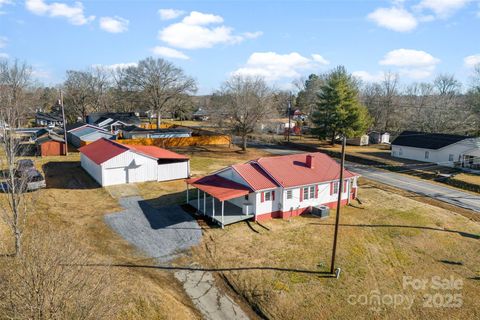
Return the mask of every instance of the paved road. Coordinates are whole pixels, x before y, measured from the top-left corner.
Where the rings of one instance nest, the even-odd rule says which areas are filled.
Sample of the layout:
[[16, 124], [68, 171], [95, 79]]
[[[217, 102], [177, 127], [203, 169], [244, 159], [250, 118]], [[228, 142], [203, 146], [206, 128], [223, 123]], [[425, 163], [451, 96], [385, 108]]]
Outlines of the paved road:
[[360, 174], [366, 178], [385, 184], [435, 199], [478, 212], [480, 212], [480, 195], [475, 195], [472, 193], [462, 191], [458, 189], [445, 186], [414, 178], [404, 175], [372, 167], [359, 167], [352, 163], [349, 163], [345, 166], [350, 170]]
[[[449, 203], [460, 207], [475, 211], [480, 213], [480, 195], [477, 196], [472, 193], [462, 191], [458, 189], [440, 185], [436, 183], [432, 183], [425, 180], [421, 180], [404, 175], [380, 169], [375, 167], [359, 166], [354, 163], [346, 163], [347, 169], [356, 172], [369, 179], [408, 191]], [[250, 144], [256, 148], [260, 148], [272, 154], [281, 155], [297, 153], [301, 153], [302, 151], [286, 148], [281, 146], [257, 143]]]
[[[202, 230], [194, 218], [177, 206], [173, 206], [157, 209], [150, 206], [139, 196], [119, 197], [119, 202], [125, 210], [118, 213], [106, 215], [105, 220], [108, 225], [125, 239], [157, 261], [159, 267], [165, 266], [187, 249], [200, 243], [202, 235]], [[249, 318], [232, 298], [222, 292], [216, 287], [212, 272], [204, 271], [199, 268], [191, 268], [187, 266], [176, 271], [174, 275], [182, 284], [186, 292], [205, 319], [214, 320], [232, 319], [237, 320], [245, 320]], [[115, 190], [109, 188], [109, 192], [115, 194]], [[132, 195], [136, 190], [131, 190]]]

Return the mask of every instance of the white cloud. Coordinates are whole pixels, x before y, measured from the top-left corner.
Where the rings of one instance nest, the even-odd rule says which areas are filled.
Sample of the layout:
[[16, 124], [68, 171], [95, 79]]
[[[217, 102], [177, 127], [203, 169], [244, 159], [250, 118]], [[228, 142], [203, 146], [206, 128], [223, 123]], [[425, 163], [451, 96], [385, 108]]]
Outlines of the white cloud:
[[104, 17], [100, 18], [100, 28], [104, 30], [105, 31], [112, 33], [119, 33], [126, 32], [128, 29], [129, 24], [129, 20], [116, 16], [114, 17]]
[[183, 23], [191, 25], [203, 25], [214, 24], [223, 23], [223, 18], [220, 16], [212, 14], [208, 14], [195, 11], [193, 11], [181, 21], [183, 22]]
[[259, 37], [264, 34], [262, 33], [264, 32], [258, 31], [254, 32], [247, 32], [243, 33], [243, 36], [248, 39], [254, 39]]
[[10, 56], [6, 53], [4, 53], [0, 52], [0, 59], [8, 59], [9, 57]]
[[101, 68], [109, 70], [123, 69], [134, 66], [138, 66], [136, 62], [129, 62], [127, 63], [120, 63], [108, 65], [96, 64], [92, 65], [93, 68]]
[[479, 64], [480, 64], [480, 54], [474, 54], [476, 55], [471, 55], [464, 58], [464, 65], [467, 67], [472, 68]]
[[157, 46], [152, 49], [152, 52], [156, 55], [157, 55], [169, 58], [182, 59], [186, 60], [190, 58], [182, 52], [171, 48], [161, 46]]
[[180, 22], [172, 24], [159, 31], [159, 39], [173, 47], [185, 49], [189, 49], [210, 48], [218, 44], [231, 44], [238, 43], [247, 38], [254, 38], [260, 36], [261, 32], [245, 33], [242, 35], [235, 35], [232, 28], [222, 24], [223, 18], [217, 15], [209, 14], [193, 11]]
[[275, 52], [254, 52], [249, 58], [244, 66], [232, 72], [233, 75], [252, 76], [259, 76], [270, 82], [272, 82], [283, 79], [293, 79], [301, 76], [301, 72], [305, 72], [309, 70], [314, 70], [319, 68], [324, 65], [327, 61], [317, 54], [312, 55], [312, 59], [303, 56], [296, 52], [294, 52], [287, 54], [279, 54]]
[[402, 67], [423, 67], [430, 66], [438, 64], [441, 61], [430, 54], [424, 51], [409, 49], [396, 49], [388, 52], [380, 62], [381, 65], [393, 66]]
[[10, 0], [0, 0], [0, 8], [4, 5], [12, 4], [14, 2]]
[[423, 0], [415, 7], [418, 9], [426, 9], [432, 11], [437, 17], [442, 18], [446, 18], [450, 16], [454, 13], [468, 4], [472, 0]]
[[356, 71], [352, 73], [353, 75], [354, 76], [366, 82], [378, 82], [382, 80], [383, 78], [383, 73], [381, 72], [375, 73], [377, 74], [372, 74], [366, 71]]
[[387, 53], [379, 63], [381, 65], [392, 67], [398, 67], [398, 74], [414, 79], [421, 79], [426, 78], [432, 75], [437, 65], [440, 61], [439, 59], [424, 51], [409, 49], [396, 49]]
[[4, 36], [0, 36], [0, 48], [2, 48], [6, 47], [8, 42], [8, 38]]
[[392, 7], [390, 8], [379, 8], [374, 11], [367, 16], [369, 20], [373, 21], [379, 26], [399, 32], [405, 32], [410, 31], [416, 28], [418, 24], [417, 19], [408, 11], [400, 7]]
[[319, 63], [320, 64], [324, 65], [328, 65], [330, 62], [320, 55], [318, 54], [313, 54], [311, 55], [313, 59], [313, 60]]
[[62, 3], [55, 2], [47, 4], [44, 0], [27, 0], [25, 3], [26, 8], [31, 12], [37, 15], [43, 15], [51, 17], [59, 17], [66, 18], [71, 24], [76, 25], [83, 25], [88, 23], [94, 20], [96, 16], [85, 16], [84, 11], [83, 4], [80, 2], [75, 2], [72, 6]]
[[160, 16], [161, 20], [169, 20], [174, 19], [181, 16], [185, 14], [185, 11], [173, 9], [160, 9], [159, 8], [158, 13]]

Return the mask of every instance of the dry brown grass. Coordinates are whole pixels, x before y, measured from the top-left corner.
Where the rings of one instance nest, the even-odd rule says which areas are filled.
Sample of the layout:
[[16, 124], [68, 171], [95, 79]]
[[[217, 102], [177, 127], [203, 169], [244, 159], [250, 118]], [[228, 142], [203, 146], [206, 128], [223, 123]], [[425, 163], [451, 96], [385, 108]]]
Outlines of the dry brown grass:
[[471, 184], [480, 185], [480, 175], [476, 174], [460, 173], [462, 174], [459, 174], [455, 175], [453, 179], [469, 183]]
[[[273, 267], [287, 269], [282, 271], [260, 270], [227, 271], [222, 273], [235, 288], [271, 319], [345, 319], [388, 318], [393, 319], [456, 318], [471, 319], [479, 317], [478, 301], [480, 294], [478, 289], [479, 263], [480, 226], [461, 215], [386, 191], [364, 185], [359, 192], [363, 204], [345, 208], [342, 213], [337, 262], [343, 271], [339, 280], [324, 277], [322, 273], [315, 274], [289, 271], [298, 269], [323, 272], [328, 270], [332, 243], [334, 215], [324, 220], [309, 216], [293, 218], [289, 221], [273, 220], [263, 223], [270, 231], [253, 224], [257, 234], [243, 224], [228, 226], [225, 230], [211, 229], [207, 231], [203, 245], [195, 250], [202, 262], [214, 267], [230, 268], [243, 266], [258, 267]], [[392, 294], [415, 295], [416, 299], [411, 309], [395, 308], [383, 305], [378, 311], [366, 306], [349, 304], [347, 299], [352, 295], [370, 294], [371, 290], [379, 290], [381, 295]], [[463, 281], [463, 290], [429, 290], [417, 291], [402, 286], [403, 276], [412, 276], [419, 279], [430, 279], [434, 276], [445, 278], [452, 276]], [[463, 308], [422, 308], [423, 294], [446, 293], [461, 293], [463, 300]]]
[[[103, 218], [105, 214], [121, 210], [116, 200], [104, 189], [99, 187], [80, 167], [78, 153], [73, 153], [66, 157], [35, 158], [36, 165], [46, 173], [47, 188], [31, 194], [36, 198], [30, 219], [30, 225], [33, 229], [40, 222], [47, 222], [51, 229], [66, 230], [74, 230], [70, 239], [93, 255], [91, 263], [103, 265], [117, 264], [150, 263], [149, 259], [134, 249], [124, 240], [110, 229], [105, 223]], [[120, 293], [115, 305], [119, 308], [118, 319], [193, 319], [200, 317], [170, 272], [139, 268], [135, 269], [110, 267], [111, 276], [122, 280], [115, 290]], [[2, 231], [1, 235], [6, 236]]]

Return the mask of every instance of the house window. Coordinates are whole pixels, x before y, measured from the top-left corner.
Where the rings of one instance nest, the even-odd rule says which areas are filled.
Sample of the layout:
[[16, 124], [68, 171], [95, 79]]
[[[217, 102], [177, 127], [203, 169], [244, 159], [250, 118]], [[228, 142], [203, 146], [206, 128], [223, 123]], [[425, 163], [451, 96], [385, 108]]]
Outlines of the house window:
[[247, 202], [249, 199], [249, 195], [248, 194], [244, 196], [244, 198]]
[[399, 156], [402, 156], [403, 154], [402, 148], [399, 148]]
[[303, 187], [303, 194], [304, 200], [313, 199], [315, 196], [315, 187], [313, 186]]
[[448, 161], [453, 162], [454, 160], [454, 155], [453, 154], [449, 154], [449, 156]]
[[425, 151], [425, 159], [429, 159], [429, 151]]
[[286, 194], [286, 198], [288, 199], [292, 199], [293, 197], [292, 190], [287, 190]]
[[271, 192], [269, 191], [264, 193], [265, 201], [271, 201]]
[[335, 182], [334, 184], [333, 182], [333, 194], [338, 194], [339, 192], [339, 182]]

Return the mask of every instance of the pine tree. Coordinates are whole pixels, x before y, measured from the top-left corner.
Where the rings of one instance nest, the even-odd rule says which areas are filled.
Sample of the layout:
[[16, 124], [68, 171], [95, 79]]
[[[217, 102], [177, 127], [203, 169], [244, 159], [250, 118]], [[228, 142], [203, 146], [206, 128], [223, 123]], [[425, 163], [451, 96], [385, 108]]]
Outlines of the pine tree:
[[312, 116], [312, 121], [314, 125], [314, 133], [319, 136], [319, 139], [323, 139], [330, 138], [333, 145], [337, 135], [344, 135], [351, 137], [365, 133], [366, 130], [371, 123], [371, 119], [365, 106], [360, 103], [358, 86], [355, 78], [350, 75], [343, 66], [339, 66], [326, 75], [324, 84], [320, 88], [318, 95], [318, 101], [314, 112]]

